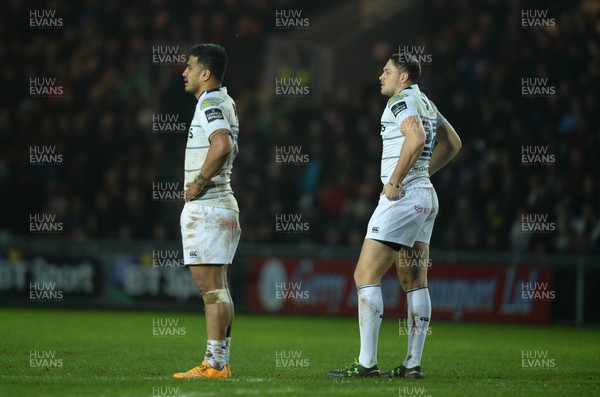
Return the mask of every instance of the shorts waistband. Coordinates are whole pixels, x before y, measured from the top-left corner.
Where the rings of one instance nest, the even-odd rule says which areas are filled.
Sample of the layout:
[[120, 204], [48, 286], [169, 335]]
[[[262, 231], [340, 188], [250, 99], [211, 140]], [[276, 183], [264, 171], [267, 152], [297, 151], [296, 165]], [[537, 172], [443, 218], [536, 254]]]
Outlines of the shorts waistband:
[[428, 178], [421, 177], [417, 177], [407, 182], [403, 182], [404, 190], [412, 188], [428, 188], [433, 187], [432, 183], [431, 182]]

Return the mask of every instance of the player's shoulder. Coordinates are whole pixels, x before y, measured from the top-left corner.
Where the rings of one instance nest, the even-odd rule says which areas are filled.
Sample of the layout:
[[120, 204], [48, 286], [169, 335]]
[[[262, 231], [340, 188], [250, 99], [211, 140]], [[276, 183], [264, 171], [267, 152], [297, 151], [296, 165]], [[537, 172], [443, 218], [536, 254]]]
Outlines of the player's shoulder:
[[408, 98], [408, 94], [404, 93], [398, 93], [389, 98], [389, 99], [386, 106], [389, 108], [393, 105]]
[[386, 106], [387, 108], [392, 109], [392, 108], [400, 103], [404, 103], [404, 105], [410, 104], [414, 102], [415, 98], [413, 94], [411, 92], [403, 91], [392, 96], [388, 101]]
[[213, 107], [221, 107], [225, 105], [226, 99], [225, 93], [224, 93], [219, 89], [214, 89], [206, 93], [202, 99], [198, 104], [198, 107], [202, 110]]

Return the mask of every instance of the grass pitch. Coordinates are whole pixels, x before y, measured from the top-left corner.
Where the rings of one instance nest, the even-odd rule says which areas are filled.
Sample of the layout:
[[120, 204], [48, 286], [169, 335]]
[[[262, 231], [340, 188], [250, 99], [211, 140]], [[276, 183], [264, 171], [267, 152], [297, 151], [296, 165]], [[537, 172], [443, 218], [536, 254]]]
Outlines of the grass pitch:
[[[324, 372], [349, 364], [358, 354], [358, 331], [356, 318], [238, 316], [234, 325], [231, 366], [234, 378], [229, 380], [205, 381], [174, 380], [171, 373], [187, 370], [201, 362], [205, 347], [204, 320], [200, 314], [95, 311], [0, 309], [0, 396], [174, 396], [179, 397], [210, 396], [380, 396], [392, 397], [413, 396], [600, 396], [600, 332], [596, 329], [475, 324], [432, 323], [422, 363], [425, 379], [339, 379], [328, 377]], [[380, 333], [379, 362], [383, 371], [400, 364], [406, 350], [404, 330], [397, 320], [384, 319]]]

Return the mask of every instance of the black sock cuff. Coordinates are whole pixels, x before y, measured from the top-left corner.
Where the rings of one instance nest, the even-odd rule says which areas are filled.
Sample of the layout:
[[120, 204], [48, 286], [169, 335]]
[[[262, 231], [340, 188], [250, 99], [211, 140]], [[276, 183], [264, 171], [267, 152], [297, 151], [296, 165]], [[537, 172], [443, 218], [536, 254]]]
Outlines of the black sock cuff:
[[357, 291], [362, 289], [365, 288], [376, 287], [380, 287], [380, 284], [365, 284], [367, 285], [363, 285], [359, 287], [357, 287]]
[[406, 291], [407, 294], [421, 289], [428, 289], [428, 287], [421, 287], [412, 289]]

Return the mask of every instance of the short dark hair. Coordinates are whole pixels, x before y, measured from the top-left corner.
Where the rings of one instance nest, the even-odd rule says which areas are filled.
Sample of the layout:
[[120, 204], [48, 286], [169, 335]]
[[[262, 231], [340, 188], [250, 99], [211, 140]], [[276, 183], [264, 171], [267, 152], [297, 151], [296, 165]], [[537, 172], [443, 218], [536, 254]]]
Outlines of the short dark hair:
[[390, 58], [394, 65], [402, 72], [407, 72], [410, 80], [414, 83], [418, 82], [421, 76], [421, 67], [419, 61], [416, 56], [408, 53], [394, 53]]
[[198, 62], [203, 64], [220, 82], [223, 82], [227, 64], [227, 58], [225, 50], [222, 46], [214, 44], [198, 44], [193, 47], [190, 52], [190, 55], [198, 57]]

